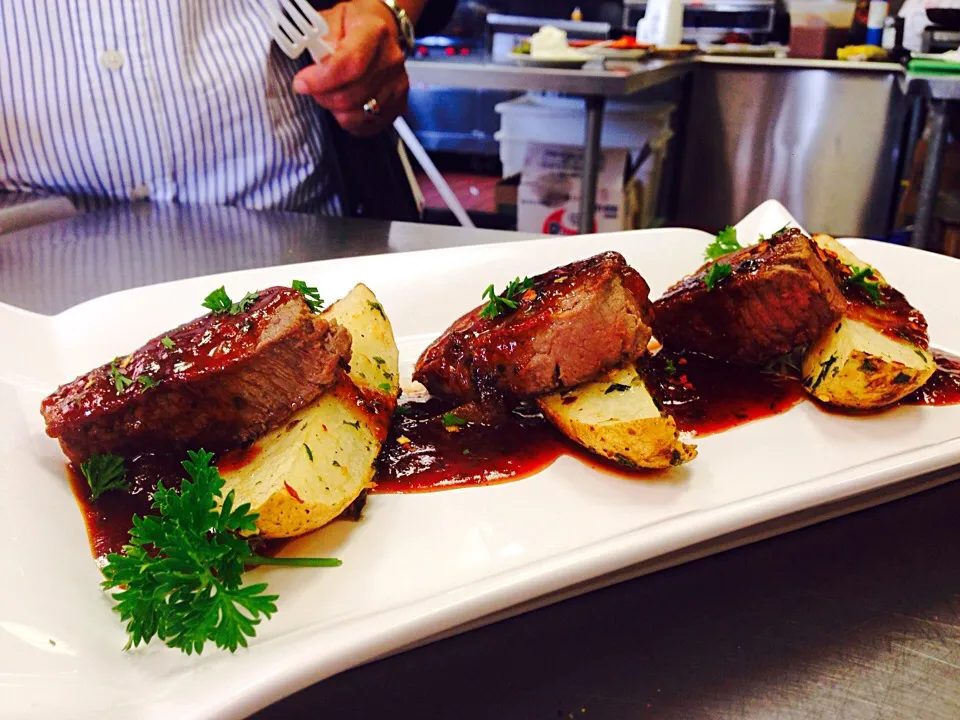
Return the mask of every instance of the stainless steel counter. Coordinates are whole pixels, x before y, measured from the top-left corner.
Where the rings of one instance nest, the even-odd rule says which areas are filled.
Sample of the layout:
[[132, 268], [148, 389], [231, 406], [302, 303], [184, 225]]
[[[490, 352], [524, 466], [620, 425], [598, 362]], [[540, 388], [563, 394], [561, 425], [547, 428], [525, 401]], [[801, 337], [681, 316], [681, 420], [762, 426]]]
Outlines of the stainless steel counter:
[[[623, 583], [368, 665], [328, 679], [258, 714], [259, 720], [321, 716], [345, 720], [379, 718], [430, 720], [540, 719], [709, 718], [900, 720], [957, 718], [960, 712], [960, 566], [949, 552], [960, 545], [960, 482]], [[140, 206], [108, 210], [0, 236], [0, 301], [50, 313], [84, 299], [126, 287], [229, 270], [340, 256], [515, 239], [514, 234], [245, 212], [231, 209]], [[764, 536], [764, 528], [754, 528], [752, 537], [735, 537], [698, 551], [702, 555]], [[923, 487], [945, 478], [912, 480], [911, 487]], [[850, 508], [819, 508], [821, 518]], [[904, 489], [894, 489], [870, 502], [889, 500]], [[795, 526], [814, 521], [808, 516], [795, 519]]]
[[207, 274], [351, 256], [422, 250], [461, 244], [483, 244], [533, 237], [529, 234], [482, 230], [462, 231], [444, 226], [354, 220], [290, 213], [259, 213], [234, 208], [138, 203], [87, 213], [73, 218], [0, 235], [0, 301], [51, 315], [96, 296], [134, 287]]
[[900, 86], [903, 71], [900, 65], [826, 61], [702, 58], [693, 77], [676, 218], [677, 224], [713, 229], [732, 223], [765, 199], [778, 199], [810, 230], [865, 237], [885, 236], [889, 230], [899, 179], [900, 149], [908, 107]]
[[899, 63], [881, 62], [855, 62], [826, 59], [810, 59], [709, 55], [698, 56], [696, 62], [703, 65], [744, 66], [763, 68], [779, 68], [796, 70], [805, 69], [827, 70], [844, 73], [894, 73], [903, 74], [903, 68]]
[[628, 95], [671, 80], [690, 72], [694, 62], [690, 60], [669, 61], [654, 60], [637, 63], [607, 63], [606, 69], [588, 65], [581, 69], [558, 69], [527, 67], [489, 62], [436, 62], [411, 60], [406, 63], [407, 72], [411, 83], [442, 87], [479, 88], [495, 90], [544, 91], [586, 96], [590, 95], [610, 97]]

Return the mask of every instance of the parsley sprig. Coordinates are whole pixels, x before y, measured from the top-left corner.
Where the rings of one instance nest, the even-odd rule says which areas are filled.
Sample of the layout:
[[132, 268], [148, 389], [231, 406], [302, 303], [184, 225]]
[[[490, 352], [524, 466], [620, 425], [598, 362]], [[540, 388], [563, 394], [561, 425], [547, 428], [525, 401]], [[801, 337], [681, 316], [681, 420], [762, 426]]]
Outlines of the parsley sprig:
[[853, 265], [848, 265], [853, 274], [844, 280], [846, 285], [859, 287], [871, 300], [874, 304], [879, 305], [883, 304], [880, 294], [880, 281], [869, 279], [874, 276], [874, 269], [869, 266], [863, 268]]
[[239, 302], [233, 302], [225, 290], [225, 286], [221, 286], [208, 294], [202, 303], [202, 306], [207, 308], [216, 314], [226, 313], [235, 315], [245, 311], [257, 298], [257, 293], [247, 292]]
[[488, 299], [487, 303], [480, 310], [481, 317], [488, 319], [493, 319], [507, 313], [517, 307], [517, 301], [522, 294], [533, 287], [533, 281], [527, 277], [522, 278], [517, 277], [510, 281], [502, 293], [497, 295], [493, 284], [489, 285], [483, 292], [482, 297]]
[[716, 235], [714, 240], [705, 247], [704, 258], [708, 260], [715, 259], [719, 257], [742, 247], [737, 238], [737, 232], [735, 228], [731, 226], [726, 226]]
[[81, 463], [80, 468], [81, 473], [86, 480], [91, 490], [91, 499], [95, 500], [106, 491], [116, 489], [126, 489], [130, 486], [126, 480], [126, 471], [123, 458], [114, 454], [104, 453], [91, 455], [87, 460]]
[[327, 567], [342, 564], [334, 558], [273, 558], [252, 554], [248, 541], [239, 534], [255, 532], [257, 516], [247, 503], [235, 507], [232, 489], [218, 505], [225, 482], [211, 462], [213, 455], [202, 450], [188, 452], [188, 459], [182, 463], [188, 477], [182, 481], [179, 491], [158, 485], [151, 506], [159, 514], [133, 518], [129, 544], [123, 547], [123, 554], [109, 553], [104, 569], [103, 589], [111, 591], [128, 634], [127, 650], [156, 638], [188, 654], [201, 652], [205, 643], [211, 641], [219, 648], [234, 651], [254, 635], [262, 617], [269, 618], [276, 610], [277, 595], [267, 593], [267, 583], [242, 585], [242, 575], [246, 564]]
[[709, 267], [702, 279], [704, 284], [708, 290], [712, 290], [717, 283], [722, 279], [730, 275], [732, 271], [731, 264], [723, 262], [716, 262]]
[[312, 313], [318, 313], [322, 309], [324, 302], [320, 296], [318, 288], [307, 285], [305, 281], [299, 280], [293, 280], [291, 287], [296, 291], [300, 292]]
[[122, 392], [134, 382], [134, 380], [126, 375], [118, 368], [116, 358], [111, 363], [109, 371], [110, 377], [118, 393]]

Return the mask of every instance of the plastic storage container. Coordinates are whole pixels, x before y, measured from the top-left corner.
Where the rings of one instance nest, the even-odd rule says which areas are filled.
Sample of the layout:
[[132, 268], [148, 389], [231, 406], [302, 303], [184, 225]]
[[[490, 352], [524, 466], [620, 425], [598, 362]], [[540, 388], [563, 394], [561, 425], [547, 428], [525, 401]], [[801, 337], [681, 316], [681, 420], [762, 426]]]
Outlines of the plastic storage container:
[[[528, 141], [545, 142], [583, 147], [586, 123], [583, 101], [577, 98], [538, 96], [528, 94], [494, 106], [501, 119], [500, 131], [494, 136], [500, 143], [500, 156], [503, 166], [503, 177], [508, 177], [522, 171]], [[604, 112], [600, 146], [607, 148], [623, 148], [639, 151], [652, 137], [659, 137], [664, 130], [668, 130], [675, 105], [670, 103], [660, 103], [644, 105], [632, 105], [624, 103], [608, 103]]]

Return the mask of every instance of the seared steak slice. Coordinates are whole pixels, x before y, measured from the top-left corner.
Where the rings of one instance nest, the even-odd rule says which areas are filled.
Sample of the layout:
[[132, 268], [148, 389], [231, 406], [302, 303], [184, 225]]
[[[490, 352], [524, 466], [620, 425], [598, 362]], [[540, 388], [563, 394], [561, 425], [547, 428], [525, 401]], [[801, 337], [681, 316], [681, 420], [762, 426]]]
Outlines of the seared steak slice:
[[[666, 347], [700, 352], [727, 361], [744, 364], [761, 364], [816, 339], [844, 310], [845, 300], [830, 272], [819, 257], [815, 244], [798, 229], [787, 229], [758, 244], [727, 254], [705, 265], [673, 286], [654, 304], [656, 336]], [[704, 279], [712, 265], [728, 263], [731, 272], [708, 289]]]
[[69, 460], [78, 464], [94, 453], [112, 452], [126, 457], [146, 452], [174, 452], [201, 447], [220, 452], [253, 439], [320, 395], [334, 381], [336, 367], [349, 362], [351, 341], [349, 331], [312, 313], [299, 292], [288, 288], [276, 287], [261, 291], [248, 309], [237, 314], [208, 314], [150, 342], [129, 355], [102, 366], [60, 388], [41, 402], [48, 435], [58, 439]]
[[533, 285], [518, 298], [517, 308], [491, 320], [480, 316], [480, 306], [465, 314], [425, 350], [417, 362], [413, 378], [423, 383], [433, 395], [463, 402], [485, 402], [493, 397], [522, 398], [541, 394], [588, 381], [606, 369], [644, 354], [651, 332], [651, 306], [647, 282], [617, 253], [609, 252], [534, 276]]

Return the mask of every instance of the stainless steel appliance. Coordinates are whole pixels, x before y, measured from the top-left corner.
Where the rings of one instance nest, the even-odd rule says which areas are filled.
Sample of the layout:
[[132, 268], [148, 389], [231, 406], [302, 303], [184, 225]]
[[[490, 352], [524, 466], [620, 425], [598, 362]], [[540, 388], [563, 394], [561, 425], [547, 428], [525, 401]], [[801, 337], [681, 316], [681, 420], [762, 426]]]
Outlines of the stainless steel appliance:
[[[684, 0], [684, 41], [712, 43], [722, 39], [728, 33], [733, 32], [745, 36], [752, 44], [762, 44], [770, 40], [774, 30], [776, 11], [776, 0]], [[623, 24], [625, 28], [635, 28], [638, 20], [645, 15], [647, 0], [625, 0], [623, 12]]]
[[[511, 92], [490, 92], [470, 89], [444, 88], [411, 83], [406, 120], [426, 149], [432, 151], [450, 151], [496, 157], [499, 146], [493, 135], [499, 129], [499, 119], [494, 109], [495, 105], [516, 95]], [[418, 38], [412, 55], [418, 60], [451, 64], [474, 61], [487, 57], [486, 15], [493, 11], [489, 5], [475, 0], [459, 0], [452, 19], [442, 31], [434, 36]]]
[[736, 221], [767, 198], [781, 201], [809, 230], [856, 237], [885, 237], [890, 230], [907, 104], [900, 89], [901, 67], [891, 63], [861, 63], [790, 60], [766, 61], [753, 66], [719, 59], [701, 61], [694, 76], [683, 146], [683, 163], [676, 217], [677, 224], [712, 231]]
[[[441, 33], [432, 37], [419, 38], [413, 52], [414, 59], [451, 64], [488, 59], [502, 50], [510, 52], [517, 37], [527, 37], [544, 24], [554, 24], [566, 28], [570, 38], [607, 38], [611, 36], [611, 24], [604, 22], [574, 22], [555, 17], [543, 17], [562, 10], [551, 0], [517, 4], [511, 0], [459, 0], [453, 19]], [[518, 96], [520, 92], [464, 89], [419, 85], [415, 83], [411, 86], [406, 119], [426, 149], [433, 151], [449, 151], [497, 157], [500, 144], [493, 138], [499, 127], [499, 116], [494, 109], [497, 104]], [[502, 14], [513, 7], [516, 12], [536, 13], [542, 17]], [[588, 0], [583, 5], [585, 12], [589, 7]], [[569, 15], [571, 7], [561, 11]]]

